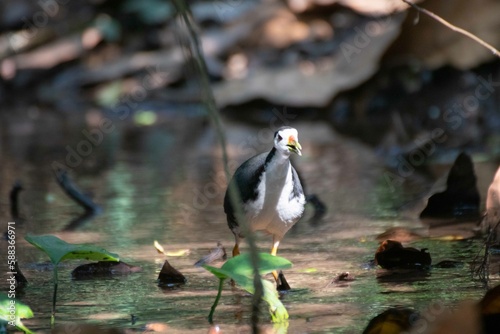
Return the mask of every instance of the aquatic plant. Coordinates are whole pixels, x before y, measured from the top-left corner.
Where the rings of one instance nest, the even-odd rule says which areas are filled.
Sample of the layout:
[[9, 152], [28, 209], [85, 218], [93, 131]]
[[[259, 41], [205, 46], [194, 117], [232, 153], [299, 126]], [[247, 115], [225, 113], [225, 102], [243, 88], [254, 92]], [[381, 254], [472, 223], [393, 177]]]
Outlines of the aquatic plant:
[[33, 317], [33, 313], [30, 307], [19, 301], [13, 298], [10, 298], [7, 294], [1, 293], [0, 296], [0, 332], [2, 332], [3, 334], [2, 327], [8, 325], [13, 326], [17, 329], [25, 333], [29, 334], [34, 333], [22, 324], [21, 319]]
[[[241, 254], [230, 259], [223, 264], [221, 268], [204, 265], [204, 268], [216, 276], [219, 280], [218, 293], [211, 309], [208, 320], [212, 325], [213, 322], [213, 316], [221, 295], [224, 281], [229, 278], [248, 292], [253, 294], [255, 292], [254, 275], [254, 271], [250, 254]], [[260, 278], [263, 288], [263, 294], [262, 299], [268, 303], [269, 307], [269, 312], [274, 323], [285, 322], [288, 318], [288, 313], [286, 309], [279, 299], [279, 295], [275, 288], [274, 284], [269, 281]], [[258, 261], [259, 274], [262, 275], [272, 272], [274, 270], [286, 269], [291, 267], [291, 262], [284, 258], [265, 253], [258, 253]]]
[[54, 286], [52, 310], [51, 324], [54, 324], [55, 318], [55, 308], [57, 295], [58, 277], [58, 273], [57, 269], [60, 262], [64, 260], [79, 259], [105, 261], [119, 261], [119, 257], [117, 254], [111, 253], [100, 247], [88, 244], [71, 244], [64, 241], [53, 235], [44, 235], [36, 236], [28, 234], [25, 238], [27, 241], [47, 254], [53, 264], [53, 278]]

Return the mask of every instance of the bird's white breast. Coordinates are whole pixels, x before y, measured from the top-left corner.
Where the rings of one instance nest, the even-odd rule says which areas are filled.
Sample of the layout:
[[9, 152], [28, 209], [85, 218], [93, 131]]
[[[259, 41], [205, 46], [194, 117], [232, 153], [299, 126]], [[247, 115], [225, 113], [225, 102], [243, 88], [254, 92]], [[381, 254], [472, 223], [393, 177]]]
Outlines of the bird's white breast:
[[297, 197], [290, 196], [293, 192], [293, 177], [291, 164], [287, 160], [286, 163], [270, 163], [262, 175], [258, 188], [258, 195], [255, 201], [249, 202], [244, 205], [245, 212], [247, 213], [247, 218], [253, 230], [263, 230], [280, 238], [300, 219], [304, 211], [305, 199], [303, 194]]

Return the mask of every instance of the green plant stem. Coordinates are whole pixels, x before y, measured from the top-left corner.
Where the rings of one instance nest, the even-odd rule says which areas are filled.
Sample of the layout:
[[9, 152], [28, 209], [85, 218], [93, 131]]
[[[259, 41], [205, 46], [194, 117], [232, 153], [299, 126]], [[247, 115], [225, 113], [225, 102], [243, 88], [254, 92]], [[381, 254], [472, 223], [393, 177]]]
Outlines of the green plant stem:
[[53, 327], [55, 323], [56, 305], [57, 294], [58, 282], [58, 275], [57, 264], [54, 264], [53, 273], [54, 288], [53, 295], [52, 306], [51, 325]]
[[218, 304], [220, 299], [223, 287], [224, 279], [219, 279], [218, 293], [217, 294], [216, 299], [215, 299], [208, 317], [208, 320], [210, 324], [213, 324], [213, 315]]
[[252, 304], [252, 332], [258, 334], [258, 324], [260, 304], [264, 294], [259, 272], [259, 259], [257, 246], [252, 232], [246, 223], [245, 215], [241, 206], [241, 200], [239, 192], [236, 186], [229, 183], [230, 176], [226, 146], [226, 142], [222, 123], [212, 90], [210, 85], [206, 63], [194, 26], [188, 4], [182, 0], [174, 0], [173, 2], [178, 12], [186, 25], [191, 42], [189, 47], [193, 55], [200, 76], [200, 80], [203, 91], [204, 100], [208, 110], [209, 115], [214, 125], [221, 146], [224, 169], [229, 186], [229, 195], [234, 208], [236, 218], [246, 238], [250, 253], [254, 274], [254, 292]]

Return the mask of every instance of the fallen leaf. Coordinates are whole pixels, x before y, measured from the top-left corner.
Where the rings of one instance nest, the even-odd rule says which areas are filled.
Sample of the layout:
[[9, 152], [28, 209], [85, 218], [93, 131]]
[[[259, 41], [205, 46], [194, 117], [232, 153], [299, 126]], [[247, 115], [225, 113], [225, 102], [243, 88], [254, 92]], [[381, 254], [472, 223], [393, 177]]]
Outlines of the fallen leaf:
[[165, 252], [163, 247], [156, 239], [154, 242], [154, 246], [158, 252], [159, 253], [165, 254]]
[[190, 250], [188, 249], [179, 249], [181, 250], [169, 251], [165, 252], [164, 254], [168, 256], [175, 257], [185, 256], [190, 254]]

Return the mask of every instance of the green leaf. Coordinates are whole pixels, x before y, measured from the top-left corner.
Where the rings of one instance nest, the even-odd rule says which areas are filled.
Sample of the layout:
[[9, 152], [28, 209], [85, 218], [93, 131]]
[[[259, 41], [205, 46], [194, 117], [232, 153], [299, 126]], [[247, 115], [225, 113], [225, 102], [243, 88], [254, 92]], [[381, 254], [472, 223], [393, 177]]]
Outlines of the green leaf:
[[[217, 268], [206, 265], [202, 266], [221, 280], [229, 278], [233, 279], [237, 284], [250, 293], [254, 294], [253, 268], [249, 254], [242, 254], [228, 260], [221, 268]], [[269, 310], [273, 322], [278, 323], [288, 320], [288, 314], [286, 309], [280, 300], [274, 284], [266, 280], [262, 280], [263, 290], [264, 293], [263, 300], [269, 304]], [[274, 270], [290, 268], [292, 263], [284, 258], [265, 253], [259, 253], [259, 274], [265, 274]]]
[[[250, 256], [250, 254], [241, 254], [225, 262], [221, 269], [228, 272], [235, 274], [247, 276], [253, 276], [253, 268]], [[292, 264], [291, 262], [284, 258], [266, 253], [259, 253], [259, 265], [258, 263], [259, 273], [262, 275], [272, 272], [274, 270], [278, 270], [291, 268]]]
[[229, 278], [231, 273], [225, 271], [220, 268], [213, 267], [208, 265], [203, 265], [204, 268], [213, 274], [218, 278], [222, 280]]
[[[9, 298], [6, 294], [2, 293], [0, 295], [0, 322], [13, 323], [15, 324], [16, 328], [29, 334], [33, 332], [26, 328], [20, 319], [28, 318], [32, 318], [34, 316], [32, 311], [30, 307], [19, 301], [15, 299]], [[11, 316], [11, 310], [14, 310], [14, 320]]]
[[71, 244], [64, 241], [53, 235], [48, 235], [34, 236], [28, 234], [25, 238], [27, 241], [47, 254], [54, 265], [57, 265], [60, 261], [70, 259], [81, 259], [103, 261], [119, 261], [119, 257], [117, 254], [111, 253], [102, 248], [93, 245], [81, 244]]
[[[273, 322], [280, 322], [284, 321], [288, 319], [288, 313], [285, 307], [279, 298], [279, 295], [274, 284], [267, 280], [261, 279], [262, 284], [263, 288], [263, 299], [269, 306], [269, 311]], [[236, 274], [234, 279], [237, 284], [250, 293], [253, 294], [255, 290], [253, 277], [242, 276]]]

